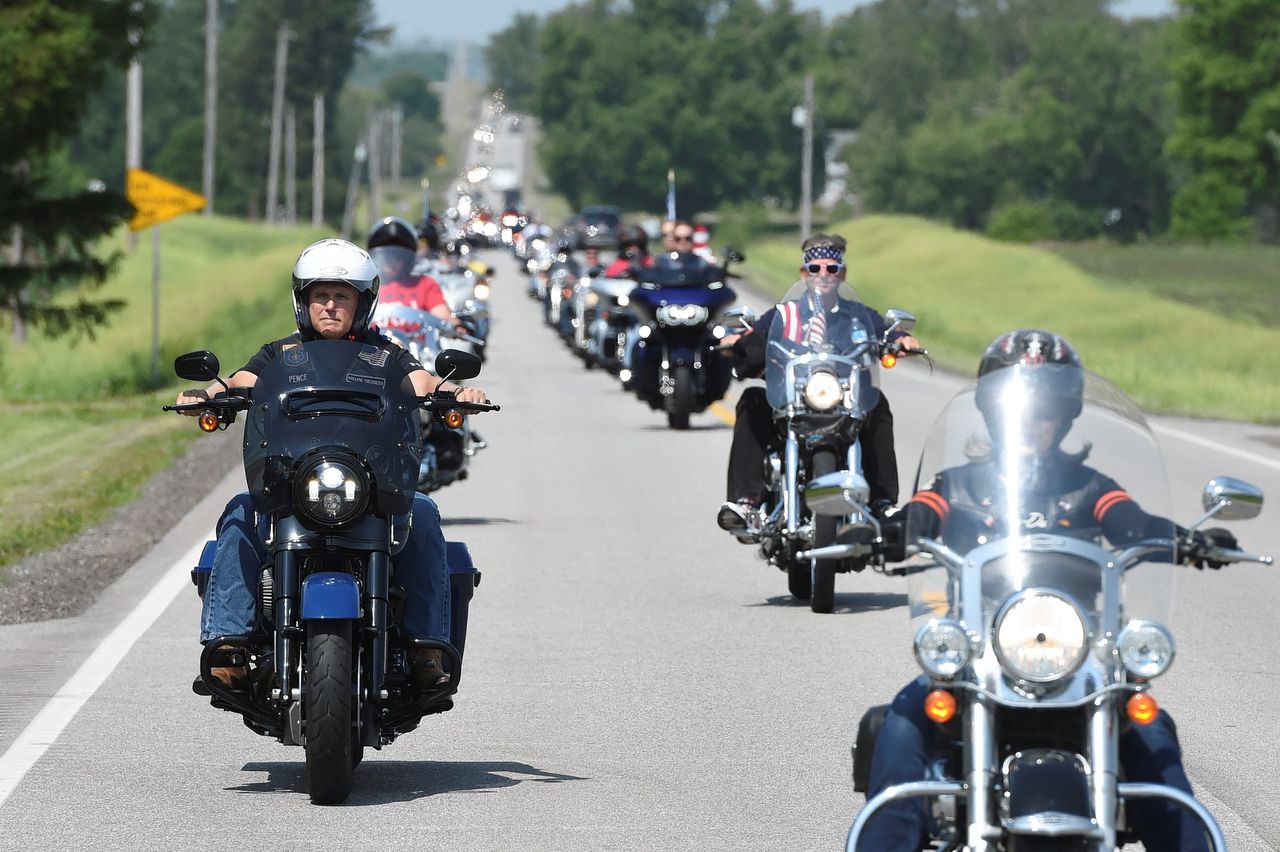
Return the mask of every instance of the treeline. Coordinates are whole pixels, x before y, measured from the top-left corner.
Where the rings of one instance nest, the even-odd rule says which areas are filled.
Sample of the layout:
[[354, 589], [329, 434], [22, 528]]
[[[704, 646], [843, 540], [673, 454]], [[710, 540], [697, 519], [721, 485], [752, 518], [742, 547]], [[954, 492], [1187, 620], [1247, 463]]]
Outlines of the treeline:
[[[305, 215], [310, 209], [313, 100], [324, 95], [327, 116], [325, 210], [327, 220], [339, 220], [353, 151], [371, 111], [396, 104], [404, 106], [405, 173], [419, 173], [439, 150], [439, 101], [428, 85], [432, 79], [442, 79], [446, 57], [431, 50], [412, 52], [401, 61], [365, 60], [360, 86], [346, 83], [358, 60], [369, 47], [385, 41], [391, 30], [374, 25], [373, 0], [219, 0], [218, 93], [215, 205], [217, 212], [256, 218], [264, 216], [277, 30], [287, 24], [290, 33], [284, 103], [296, 113], [299, 205]], [[141, 57], [143, 69], [143, 167], [194, 188], [201, 187], [204, 133], [206, 0], [173, 0], [159, 5]], [[69, 159], [84, 172], [114, 187], [123, 186], [125, 74], [118, 70], [104, 76], [91, 99], [80, 133], [69, 143]], [[420, 68], [440, 75], [430, 79]]]
[[1280, 179], [1280, 19], [1271, 0], [1182, 0], [1175, 19], [1121, 19], [1106, 0], [882, 0], [825, 23], [814, 13], [800, 14], [788, 0], [632, 0], [594, 0], [541, 18], [525, 15], [492, 39], [488, 51], [494, 84], [505, 89], [510, 103], [540, 115], [547, 132], [541, 155], [552, 184], [573, 202], [607, 200], [630, 207], [661, 209], [662, 176], [670, 165], [681, 175], [682, 212], [768, 198], [793, 206], [799, 191], [800, 131], [790, 124], [805, 72], [817, 78], [818, 151], [834, 129], [857, 131], [844, 153], [856, 192], [869, 210], [920, 214], [1012, 239], [1083, 238], [1106, 234], [1124, 240], [1167, 232], [1194, 238], [1236, 238], [1256, 224], [1263, 239], [1275, 239]]

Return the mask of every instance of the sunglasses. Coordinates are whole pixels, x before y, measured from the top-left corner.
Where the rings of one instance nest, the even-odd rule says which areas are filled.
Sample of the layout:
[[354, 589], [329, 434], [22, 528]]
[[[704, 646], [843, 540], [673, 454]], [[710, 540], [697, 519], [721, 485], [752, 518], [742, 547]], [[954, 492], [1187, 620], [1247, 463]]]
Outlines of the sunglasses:
[[674, 235], [672, 240], [679, 242], [692, 242], [693, 240], [692, 235]]
[[811, 274], [817, 275], [826, 272], [833, 274], [838, 274], [845, 269], [844, 264], [831, 264], [831, 265], [815, 263], [805, 265], [805, 269]]

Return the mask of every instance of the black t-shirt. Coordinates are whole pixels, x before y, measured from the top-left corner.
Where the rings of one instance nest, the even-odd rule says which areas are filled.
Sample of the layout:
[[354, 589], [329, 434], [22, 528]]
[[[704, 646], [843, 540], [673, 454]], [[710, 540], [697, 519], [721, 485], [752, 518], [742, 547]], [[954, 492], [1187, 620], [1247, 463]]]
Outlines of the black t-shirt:
[[[367, 330], [364, 334], [351, 338], [358, 342], [379, 347], [391, 353], [393, 358], [407, 374], [424, 369], [420, 362], [405, 349], [396, 344], [388, 338], [374, 330]], [[302, 341], [301, 334], [296, 332], [288, 337], [263, 345], [255, 355], [237, 372], [244, 371], [260, 376], [267, 364], [279, 355], [283, 350], [301, 345]]]

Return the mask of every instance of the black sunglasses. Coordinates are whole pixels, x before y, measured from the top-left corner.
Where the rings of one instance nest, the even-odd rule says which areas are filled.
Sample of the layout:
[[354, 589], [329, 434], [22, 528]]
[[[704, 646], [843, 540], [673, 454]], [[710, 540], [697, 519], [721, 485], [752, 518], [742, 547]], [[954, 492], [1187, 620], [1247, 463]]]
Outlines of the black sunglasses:
[[805, 269], [811, 274], [817, 275], [825, 271], [834, 274], [838, 274], [845, 269], [844, 264], [834, 264], [830, 265], [814, 263], [805, 265]]

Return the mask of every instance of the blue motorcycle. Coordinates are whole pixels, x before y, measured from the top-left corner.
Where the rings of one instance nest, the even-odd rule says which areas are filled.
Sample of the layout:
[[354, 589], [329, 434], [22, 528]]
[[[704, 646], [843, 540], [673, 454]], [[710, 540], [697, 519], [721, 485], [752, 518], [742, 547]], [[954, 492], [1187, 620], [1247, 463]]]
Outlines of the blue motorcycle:
[[692, 413], [700, 412], [723, 397], [732, 379], [731, 358], [717, 347], [727, 330], [718, 322], [737, 296], [726, 283], [729, 263], [746, 259], [730, 250], [724, 267], [713, 265], [691, 253], [660, 254], [652, 267], [637, 270], [637, 284], [629, 296], [630, 307], [640, 319], [630, 361], [630, 388], [654, 409], [665, 410], [671, 429], [688, 429]]

